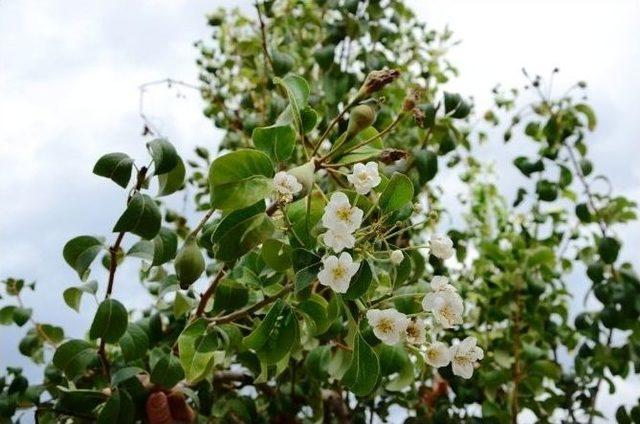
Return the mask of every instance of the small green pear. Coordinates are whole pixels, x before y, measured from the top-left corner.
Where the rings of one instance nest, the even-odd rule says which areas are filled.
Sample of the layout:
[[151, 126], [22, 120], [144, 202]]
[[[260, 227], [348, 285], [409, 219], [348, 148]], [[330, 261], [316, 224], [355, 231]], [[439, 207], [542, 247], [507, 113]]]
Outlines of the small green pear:
[[372, 125], [376, 118], [376, 110], [373, 104], [368, 103], [366, 104], [361, 104], [354, 107], [351, 111], [347, 128], [347, 139], [351, 139], [361, 131]]
[[200, 249], [197, 245], [195, 238], [191, 237], [188, 237], [177, 254], [174, 264], [177, 277], [182, 289], [186, 289], [192, 284], [201, 276], [205, 269], [205, 262], [204, 257]]

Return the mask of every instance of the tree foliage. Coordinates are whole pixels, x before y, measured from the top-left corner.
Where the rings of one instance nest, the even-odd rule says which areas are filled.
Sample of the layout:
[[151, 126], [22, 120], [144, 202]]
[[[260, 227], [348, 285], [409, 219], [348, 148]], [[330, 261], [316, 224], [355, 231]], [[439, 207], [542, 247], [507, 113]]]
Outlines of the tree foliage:
[[[640, 282], [631, 265], [620, 260], [619, 227], [636, 219], [635, 203], [596, 186], [607, 178], [594, 175], [586, 140], [598, 122], [592, 109], [575, 95], [584, 83], [555, 98], [538, 77], [530, 78], [524, 91], [495, 89], [495, 108], [480, 115], [468, 98], [446, 88], [458, 72], [446, 59], [446, 50], [455, 44], [451, 33], [428, 30], [401, 1], [278, 0], [257, 3], [257, 18], [222, 9], [207, 17], [213, 32], [212, 41], [198, 43], [204, 114], [225, 132], [216, 155], [199, 146], [193, 159], [183, 160], [170, 141], [150, 135], [148, 160], [140, 163], [120, 151], [99, 157], [93, 173], [129, 190], [112, 235], [74, 237], [63, 248], [62, 256], [80, 280], [62, 294], [67, 305], [78, 312], [84, 296], [101, 296], [85, 339], [67, 339], [62, 328], [38, 321], [38, 314], [22, 304], [21, 291], [35, 286], [15, 277], [3, 280], [6, 304], [0, 310], [0, 323], [27, 328], [18, 350], [45, 368], [42, 383], [30, 383], [19, 368], [8, 367], [0, 382], [0, 419], [6, 422], [26, 408], [34, 408], [38, 421], [111, 422], [364, 422], [374, 416], [393, 422], [392, 405], [406, 409], [409, 422], [514, 422], [519, 412], [528, 409], [541, 421], [589, 422], [598, 415], [595, 401], [604, 383], [638, 370]], [[491, 167], [474, 157], [478, 143], [532, 143], [537, 154], [513, 158], [513, 165], [526, 178], [516, 193], [499, 193]], [[130, 311], [116, 272], [123, 261], [140, 261], [140, 280], [155, 302], [143, 311]], [[599, 305], [570, 317], [568, 279], [577, 276], [589, 286]], [[460, 199], [465, 216], [447, 224], [446, 176], [457, 175], [469, 192]], [[189, 192], [199, 221], [170, 209], [163, 198]], [[619, 422], [639, 421], [640, 405], [616, 413]], [[90, 279], [99, 256], [108, 276], [104, 282]], [[503, 142], [491, 139], [503, 129]], [[207, 279], [203, 293], [194, 288]]]

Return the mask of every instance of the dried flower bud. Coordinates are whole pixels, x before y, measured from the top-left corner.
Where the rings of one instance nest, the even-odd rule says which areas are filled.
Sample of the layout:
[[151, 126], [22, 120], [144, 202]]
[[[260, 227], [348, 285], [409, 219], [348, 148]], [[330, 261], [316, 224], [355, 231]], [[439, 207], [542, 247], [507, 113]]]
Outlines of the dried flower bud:
[[409, 88], [403, 102], [403, 111], [408, 112], [414, 109], [419, 101], [422, 95], [422, 91], [419, 87]]
[[397, 149], [385, 149], [380, 153], [379, 160], [383, 163], [389, 165], [399, 160], [403, 159], [407, 157], [406, 151]]
[[392, 69], [386, 69], [384, 70], [379, 70], [371, 71], [367, 76], [363, 84], [358, 93], [358, 98], [364, 98], [380, 90], [385, 86], [389, 84], [399, 77], [400, 73], [398, 70]]
[[414, 107], [412, 110], [413, 117], [420, 128], [424, 128], [425, 119], [426, 117], [425, 113], [421, 109]]

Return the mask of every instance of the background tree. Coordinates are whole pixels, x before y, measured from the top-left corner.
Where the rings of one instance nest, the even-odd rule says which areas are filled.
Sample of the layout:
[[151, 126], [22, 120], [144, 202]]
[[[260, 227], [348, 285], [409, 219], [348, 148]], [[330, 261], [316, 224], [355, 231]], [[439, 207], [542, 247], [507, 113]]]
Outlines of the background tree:
[[[184, 162], [166, 139], [149, 140], [150, 161], [142, 166], [121, 152], [104, 155], [93, 172], [130, 189], [125, 211], [115, 226], [112, 245], [93, 235], [76, 237], [65, 246], [64, 257], [84, 283], [63, 293], [69, 306], [78, 309], [83, 294], [96, 294], [100, 285], [107, 290], [85, 340], [66, 340], [61, 328], [38, 322], [20, 301], [20, 291], [30, 286], [15, 278], [3, 281], [12, 303], [0, 310], [1, 322], [31, 327], [18, 348], [37, 362], [48, 361], [47, 346], [55, 348], [52, 364], [46, 365], [44, 384], [29, 384], [18, 369], [9, 368], [0, 388], [0, 416], [9, 417], [21, 408], [36, 406], [39, 420], [72, 419], [126, 422], [144, 418], [152, 422], [207, 420], [229, 422], [364, 421], [375, 416], [391, 421], [389, 407], [397, 404], [411, 412], [409, 421], [484, 421], [511, 422], [526, 407], [543, 420], [589, 421], [596, 415], [595, 400], [607, 373], [626, 376], [635, 360], [638, 280], [628, 264], [616, 264], [620, 244], [614, 236], [614, 225], [635, 219], [634, 204], [621, 197], [595, 191], [584, 137], [595, 124], [594, 112], [567, 93], [556, 100], [543, 92], [539, 78], [531, 79], [528, 91], [540, 96], [517, 107], [516, 92], [496, 93], [496, 110], [483, 116], [493, 126], [506, 118], [505, 142], [522, 126], [526, 137], [541, 146], [539, 158], [516, 157], [513, 164], [535, 183], [518, 191], [517, 204], [509, 206], [491, 182], [491, 171], [472, 156], [481, 124], [469, 121], [472, 105], [461, 95], [444, 92], [444, 85], [457, 72], [444, 59], [452, 34], [428, 31], [400, 1], [311, 2], [288, 0], [257, 4], [258, 21], [234, 12], [219, 11], [208, 18], [214, 32], [212, 43], [199, 43], [205, 114], [227, 132], [220, 147], [223, 155], [214, 157], [203, 147], [197, 149], [198, 160]], [[440, 199], [439, 174], [456, 171], [469, 187], [468, 213], [462, 227], [449, 230], [457, 260], [444, 261], [454, 253], [444, 237], [432, 237], [446, 210]], [[142, 259], [141, 281], [157, 301], [143, 312], [130, 312], [118, 299], [117, 264], [133, 258]], [[579, 261], [588, 265], [587, 274], [604, 309], [579, 315], [574, 326], [568, 319], [567, 275]], [[203, 220], [194, 224], [162, 204], [161, 197], [192, 188]], [[90, 266], [101, 252], [110, 277], [103, 284], [89, 280]], [[457, 324], [457, 293], [465, 299], [464, 323], [445, 330], [448, 316]], [[198, 294], [190, 285], [206, 272], [210, 279], [207, 290]], [[620, 421], [638, 420], [639, 407], [617, 412]], [[472, 363], [482, 355], [466, 338], [473, 335], [486, 355], [475, 373]], [[576, 353], [574, 366], [560, 356], [564, 348]], [[130, 232], [141, 239], [124, 248]]]

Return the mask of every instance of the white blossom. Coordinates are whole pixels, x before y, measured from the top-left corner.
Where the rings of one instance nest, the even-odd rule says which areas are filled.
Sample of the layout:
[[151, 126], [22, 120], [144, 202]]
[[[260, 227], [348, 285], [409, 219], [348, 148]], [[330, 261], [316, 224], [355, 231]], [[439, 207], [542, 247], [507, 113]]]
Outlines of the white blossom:
[[425, 358], [425, 362], [431, 366], [435, 368], [439, 368], [444, 367], [448, 365], [450, 361], [450, 348], [446, 344], [442, 342], [437, 341], [427, 345], [426, 349]]
[[391, 263], [395, 265], [399, 265], [404, 259], [404, 256], [401, 250], [393, 250], [390, 255], [390, 259]]
[[406, 330], [409, 324], [409, 317], [393, 308], [381, 310], [373, 309], [367, 311], [366, 316], [373, 329], [374, 335], [384, 343], [388, 345], [394, 345], [400, 342], [406, 333]]
[[449, 328], [462, 323], [462, 315], [464, 307], [462, 299], [458, 293], [454, 291], [444, 290], [439, 290], [441, 291], [431, 292], [426, 294], [422, 302], [422, 306], [425, 311], [432, 312], [437, 322], [444, 328]]
[[448, 237], [443, 235], [437, 235], [433, 234], [430, 239], [430, 250], [433, 255], [440, 259], [444, 260], [448, 259], [454, 255], [455, 251], [453, 248], [453, 244], [452, 240]]
[[431, 288], [433, 292], [447, 291], [451, 291], [455, 292], [456, 288], [449, 283], [449, 278], [444, 276], [434, 276], [430, 283]]
[[336, 293], [344, 293], [348, 290], [351, 278], [354, 276], [359, 268], [359, 262], [354, 262], [350, 254], [345, 252], [344, 252], [338, 257], [332, 255], [323, 259], [323, 267], [319, 273], [318, 277], [320, 284], [331, 287]]
[[325, 228], [338, 232], [343, 232], [352, 233], [360, 227], [363, 217], [363, 211], [355, 206], [351, 206], [347, 196], [341, 192], [335, 192], [331, 197], [329, 203], [325, 206], [322, 218], [322, 223]]
[[365, 195], [369, 193], [373, 187], [375, 187], [380, 184], [381, 180], [378, 170], [378, 164], [375, 162], [369, 162], [365, 165], [361, 163], [354, 164], [352, 174], [348, 175], [347, 178], [350, 183], [354, 185], [355, 189], [358, 194]]
[[352, 249], [355, 244], [355, 237], [351, 234], [346, 232], [340, 231], [328, 230], [323, 236], [324, 244], [331, 248], [337, 253], [341, 252], [344, 249]]
[[426, 342], [426, 330], [425, 323], [421, 320], [411, 320], [406, 329], [406, 339], [408, 343], [416, 345], [420, 345]]
[[476, 362], [480, 360], [484, 357], [484, 353], [482, 349], [476, 345], [477, 341], [474, 337], [467, 337], [460, 343], [451, 347], [450, 350], [450, 354], [452, 365], [452, 370], [454, 374], [463, 378], [468, 379], [472, 377]]
[[499, 240], [499, 248], [504, 251], [508, 251], [512, 249], [512, 245], [510, 241], [507, 239], [502, 238], [502, 239]]
[[276, 173], [273, 179], [273, 183], [275, 187], [277, 193], [280, 200], [286, 202], [290, 202], [296, 194], [300, 192], [303, 187], [296, 178], [296, 177], [290, 174], [285, 171], [281, 171]]

